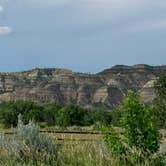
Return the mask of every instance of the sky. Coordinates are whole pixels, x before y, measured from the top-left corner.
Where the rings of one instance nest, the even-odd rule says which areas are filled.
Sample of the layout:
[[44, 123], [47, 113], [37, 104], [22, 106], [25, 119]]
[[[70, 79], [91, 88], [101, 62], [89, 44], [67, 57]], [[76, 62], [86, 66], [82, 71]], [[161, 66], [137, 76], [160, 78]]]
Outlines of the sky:
[[45, 67], [66, 68], [74, 71], [95, 73], [118, 64], [131, 65], [138, 64], [161, 65], [166, 65], [166, 59], [166, 0], [0, 0], [0, 72], [16, 71], [20, 71], [38, 67], [44, 68]]

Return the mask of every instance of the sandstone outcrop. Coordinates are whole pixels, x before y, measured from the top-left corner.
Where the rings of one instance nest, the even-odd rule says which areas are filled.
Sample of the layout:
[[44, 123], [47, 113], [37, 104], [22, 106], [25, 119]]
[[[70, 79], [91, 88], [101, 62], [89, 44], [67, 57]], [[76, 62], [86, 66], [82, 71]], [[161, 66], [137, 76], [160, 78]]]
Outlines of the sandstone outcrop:
[[4, 73], [0, 73], [0, 101], [7, 100], [32, 100], [36, 102], [48, 102], [55, 101], [58, 103], [63, 105], [72, 103], [87, 107], [106, 107], [112, 109], [121, 102], [124, 94], [129, 90], [136, 90], [141, 92], [143, 101], [147, 102], [151, 102], [154, 96], [154, 92], [153, 85], [154, 81], [162, 74], [166, 74], [166, 66], [156, 66], [140, 65], [130, 66], [118, 65], [111, 68], [95, 74], [87, 74], [72, 72], [71, 70], [51, 68], [45, 69], [41, 69], [37, 68], [32, 70], [22, 72]]

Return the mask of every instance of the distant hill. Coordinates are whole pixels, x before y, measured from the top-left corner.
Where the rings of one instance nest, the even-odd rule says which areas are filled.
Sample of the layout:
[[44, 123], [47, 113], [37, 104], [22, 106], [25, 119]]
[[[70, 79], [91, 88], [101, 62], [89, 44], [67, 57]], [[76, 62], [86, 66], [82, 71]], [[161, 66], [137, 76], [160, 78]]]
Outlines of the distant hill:
[[46, 102], [55, 101], [62, 105], [71, 103], [81, 105], [87, 107], [104, 107], [112, 109], [113, 108], [122, 101], [123, 96], [129, 89], [133, 90], [137, 90], [141, 92], [142, 98], [144, 102], [150, 102], [154, 96], [153, 84], [154, 80], [162, 74], [166, 74], [166, 66], [152, 66], [142, 64], [138, 65], [130, 66], [118, 65], [111, 68], [95, 74], [87, 74], [74, 72], [70, 70], [63, 69], [49, 68], [42, 69], [38, 68], [27, 71], [20, 72], [6, 73], [0, 73], [0, 101], [5, 100], [31, 100], [39, 102]]

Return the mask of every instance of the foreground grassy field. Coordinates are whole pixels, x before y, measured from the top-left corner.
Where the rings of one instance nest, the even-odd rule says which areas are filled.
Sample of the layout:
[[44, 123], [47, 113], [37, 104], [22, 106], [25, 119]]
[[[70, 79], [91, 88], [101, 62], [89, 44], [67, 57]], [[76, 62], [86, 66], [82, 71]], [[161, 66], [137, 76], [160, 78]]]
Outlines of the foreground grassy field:
[[[57, 157], [53, 162], [48, 164], [38, 161], [37, 163], [31, 162], [26, 162], [25, 163], [23, 158], [21, 162], [19, 161], [1, 160], [0, 165], [5, 166], [16, 166], [21, 165], [30, 166], [34, 165], [41, 166], [45, 166], [49, 165], [54, 166], [110, 166], [111, 162], [110, 160], [111, 158], [110, 153], [104, 148], [103, 141], [103, 135], [101, 134], [79, 134], [73, 133], [75, 134], [69, 133], [44, 133], [44, 135], [46, 135], [50, 137], [50, 138], [54, 140], [54, 143], [58, 145], [58, 152]], [[5, 130], [8, 134], [5, 135], [6, 138], [10, 138], [13, 134], [9, 134], [10, 132], [9, 130]]]
[[34, 166], [32, 165], [41, 166], [84, 166], [108, 166], [112, 165], [112, 161], [110, 161], [111, 157], [111, 156], [102, 146], [102, 144], [98, 144], [93, 142], [76, 142], [72, 143], [68, 143], [64, 145], [61, 145], [60, 150], [59, 150], [57, 159], [52, 163], [48, 164], [49, 163], [46, 164], [42, 162], [38, 161], [37, 163], [31, 162], [25, 163], [24, 161], [20, 162], [19, 160], [19, 162], [7, 160], [5, 162], [1, 162], [0, 165], [3, 166], [17, 166], [21, 165], [26, 166]]
[[[5, 160], [0, 162], [0, 165], [5, 166], [17, 166], [21, 165], [26, 166], [34, 166], [32, 165], [41, 166], [48, 166], [46, 165], [55, 166], [121, 166], [121, 165], [118, 161], [118, 160], [113, 159], [112, 155], [105, 146], [103, 140], [104, 135], [102, 134], [93, 134], [67, 133], [63, 133], [63, 130], [62, 133], [44, 133], [44, 135], [46, 135], [50, 137], [54, 140], [54, 143], [58, 145], [59, 150], [58, 151], [57, 158], [52, 162], [54, 163], [47, 164], [39, 161], [36, 163], [32, 162], [24, 162], [24, 159], [20, 162], [15, 161], [15, 162], [9, 160]], [[163, 139], [162, 140], [161, 152], [166, 152], [166, 134], [165, 136], [166, 131], [162, 130]], [[147, 160], [147, 164], [145, 161], [145, 166], [151, 166], [151, 162]], [[12, 135], [6, 135], [6, 137], [10, 137]], [[140, 166], [142, 165], [137, 165]]]

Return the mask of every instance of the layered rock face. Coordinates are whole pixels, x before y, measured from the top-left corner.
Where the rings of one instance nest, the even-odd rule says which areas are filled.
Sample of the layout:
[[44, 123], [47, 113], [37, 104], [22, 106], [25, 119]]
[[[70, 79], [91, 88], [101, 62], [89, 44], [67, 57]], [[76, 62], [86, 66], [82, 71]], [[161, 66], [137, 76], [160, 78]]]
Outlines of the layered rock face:
[[158, 66], [154, 67], [146, 65], [142, 65], [128, 66], [118, 65], [106, 70], [96, 74], [85, 74], [73, 72], [69, 70], [52, 68], [46, 69], [34, 69], [29, 71], [10, 73], [0, 73], [0, 101], [17, 100], [31, 100], [37, 102], [50, 102], [54, 101], [62, 105], [71, 103], [76, 104], [87, 107], [104, 107], [112, 109], [119, 104], [122, 100], [125, 93], [129, 90], [136, 90], [141, 92], [143, 101], [147, 102], [151, 102], [154, 96], [154, 92], [153, 85], [154, 81], [162, 74], [166, 74], [166, 66]]

